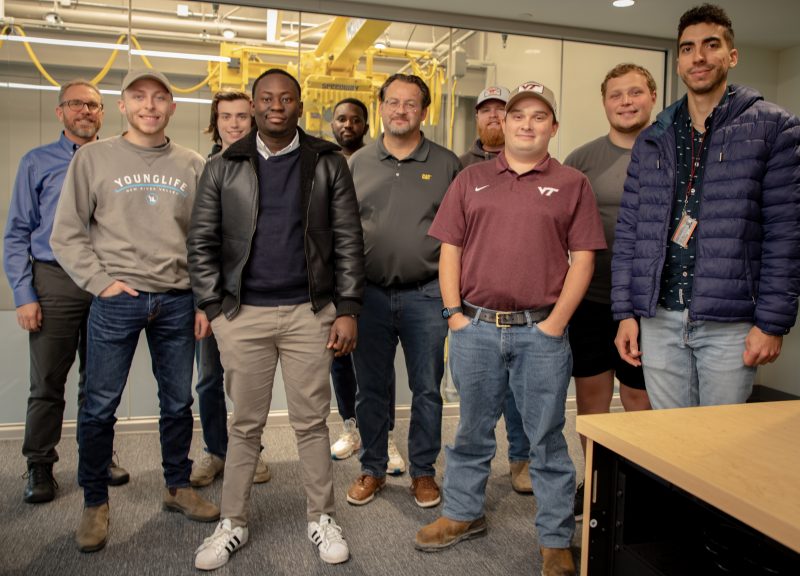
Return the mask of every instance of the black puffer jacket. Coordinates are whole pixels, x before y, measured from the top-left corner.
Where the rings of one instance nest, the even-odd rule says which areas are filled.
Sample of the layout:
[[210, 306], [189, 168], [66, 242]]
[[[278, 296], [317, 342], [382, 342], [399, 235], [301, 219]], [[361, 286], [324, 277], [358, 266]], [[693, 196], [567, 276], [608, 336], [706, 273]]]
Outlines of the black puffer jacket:
[[[211, 320], [221, 312], [231, 320], [239, 311], [242, 273], [249, 256], [256, 223], [259, 203], [258, 162], [256, 142], [257, 130], [253, 130], [249, 135], [230, 146], [225, 152], [210, 159], [206, 165], [198, 186], [187, 243], [190, 279], [197, 304]], [[334, 300], [338, 316], [360, 312], [364, 282], [364, 253], [362, 231], [353, 182], [344, 157], [339, 154], [337, 145], [308, 135], [298, 128], [300, 135], [301, 185], [305, 252], [308, 272], [309, 295], [313, 310], [318, 311]]]

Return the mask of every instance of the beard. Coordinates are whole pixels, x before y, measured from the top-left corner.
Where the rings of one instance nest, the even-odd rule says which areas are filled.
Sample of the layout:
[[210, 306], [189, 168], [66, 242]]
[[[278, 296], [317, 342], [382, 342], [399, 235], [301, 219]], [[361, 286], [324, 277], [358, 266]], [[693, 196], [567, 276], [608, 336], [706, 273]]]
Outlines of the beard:
[[479, 138], [484, 147], [497, 148], [504, 146], [504, 134], [501, 126], [487, 126], [478, 128]]

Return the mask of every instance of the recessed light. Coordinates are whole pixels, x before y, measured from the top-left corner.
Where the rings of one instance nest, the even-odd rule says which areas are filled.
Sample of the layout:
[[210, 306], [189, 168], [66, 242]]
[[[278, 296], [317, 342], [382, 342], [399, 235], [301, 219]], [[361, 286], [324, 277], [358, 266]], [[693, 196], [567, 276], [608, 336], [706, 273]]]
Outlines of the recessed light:
[[635, 0], [614, 0], [611, 4], [615, 7], [621, 8], [633, 6], [635, 4]]

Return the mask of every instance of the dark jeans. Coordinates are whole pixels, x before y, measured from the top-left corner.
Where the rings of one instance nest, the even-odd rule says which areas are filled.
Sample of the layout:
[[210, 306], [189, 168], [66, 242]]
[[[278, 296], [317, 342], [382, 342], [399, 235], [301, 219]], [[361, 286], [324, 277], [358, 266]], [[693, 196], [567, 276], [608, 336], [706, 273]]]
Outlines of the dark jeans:
[[226, 458], [228, 441], [227, 418], [227, 408], [224, 389], [224, 372], [216, 339], [213, 334], [197, 342], [195, 351], [198, 375], [196, 386], [199, 408], [199, 413], [206, 450], [224, 460]]
[[384, 288], [367, 283], [359, 324], [359, 344], [354, 354], [354, 359], [358, 383], [356, 411], [362, 442], [361, 463], [362, 471], [375, 477], [385, 476], [388, 459], [387, 452], [391, 395], [390, 388], [394, 372], [394, 361], [398, 340], [403, 347], [412, 399], [408, 444], [411, 478], [435, 475], [434, 463], [441, 449], [441, 430], [442, 400], [440, 389], [444, 368], [444, 344], [448, 327], [441, 315], [442, 303], [438, 279], [416, 287], [400, 289]]
[[[357, 417], [355, 408], [357, 389], [357, 383], [352, 354], [339, 357], [334, 357], [331, 368], [331, 376], [339, 414], [343, 421]], [[395, 409], [396, 385], [394, 370], [391, 376], [392, 380], [390, 386], [391, 399], [389, 429], [393, 431], [395, 422]]]
[[152, 369], [157, 382], [160, 411], [159, 425], [162, 462], [167, 487], [188, 487], [192, 461], [188, 457], [192, 435], [191, 386], [193, 355], [195, 343], [193, 331], [195, 313], [192, 294], [188, 291], [173, 293], [140, 292], [137, 298], [124, 293], [108, 298], [94, 298], [89, 316], [85, 400], [80, 409], [78, 482], [83, 487], [86, 506], [96, 506], [108, 501], [108, 467], [111, 461], [116, 411], [124, 389], [141, 330], [145, 330], [152, 361]]
[[57, 263], [33, 262], [33, 284], [38, 296], [43, 318], [41, 331], [29, 333], [30, 365], [30, 392], [28, 400], [25, 431], [22, 452], [28, 463], [53, 463], [59, 460], [56, 447], [60, 441], [65, 403], [65, 383], [77, 353], [79, 358], [79, 371], [78, 394], [80, 404], [83, 394], [85, 378], [86, 324], [92, 300], [91, 294], [80, 289]]

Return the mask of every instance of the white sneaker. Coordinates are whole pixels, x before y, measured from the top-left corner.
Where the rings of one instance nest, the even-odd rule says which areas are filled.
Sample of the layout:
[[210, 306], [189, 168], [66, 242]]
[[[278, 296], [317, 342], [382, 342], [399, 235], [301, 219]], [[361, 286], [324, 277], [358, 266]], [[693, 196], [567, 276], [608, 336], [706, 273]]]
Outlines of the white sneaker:
[[349, 550], [347, 544], [342, 535], [342, 530], [330, 516], [322, 513], [319, 523], [315, 522], [308, 522], [308, 538], [318, 547], [320, 558], [325, 562], [331, 564], [343, 563], [349, 559]]
[[361, 445], [361, 441], [360, 434], [356, 426], [356, 422], [355, 418], [351, 418], [344, 421], [344, 429], [342, 433], [335, 443], [331, 447], [331, 457], [335, 460], [341, 460], [349, 458], [354, 452], [360, 449]]
[[406, 465], [404, 460], [400, 454], [394, 440], [392, 431], [390, 430], [388, 440], [388, 455], [387, 474], [392, 475], [399, 475], [404, 473], [406, 469]]
[[228, 518], [218, 523], [214, 533], [203, 541], [203, 544], [195, 551], [195, 568], [202, 570], [214, 570], [227, 563], [231, 554], [239, 548], [245, 545], [248, 539], [248, 527], [241, 527], [231, 528], [231, 522]]

